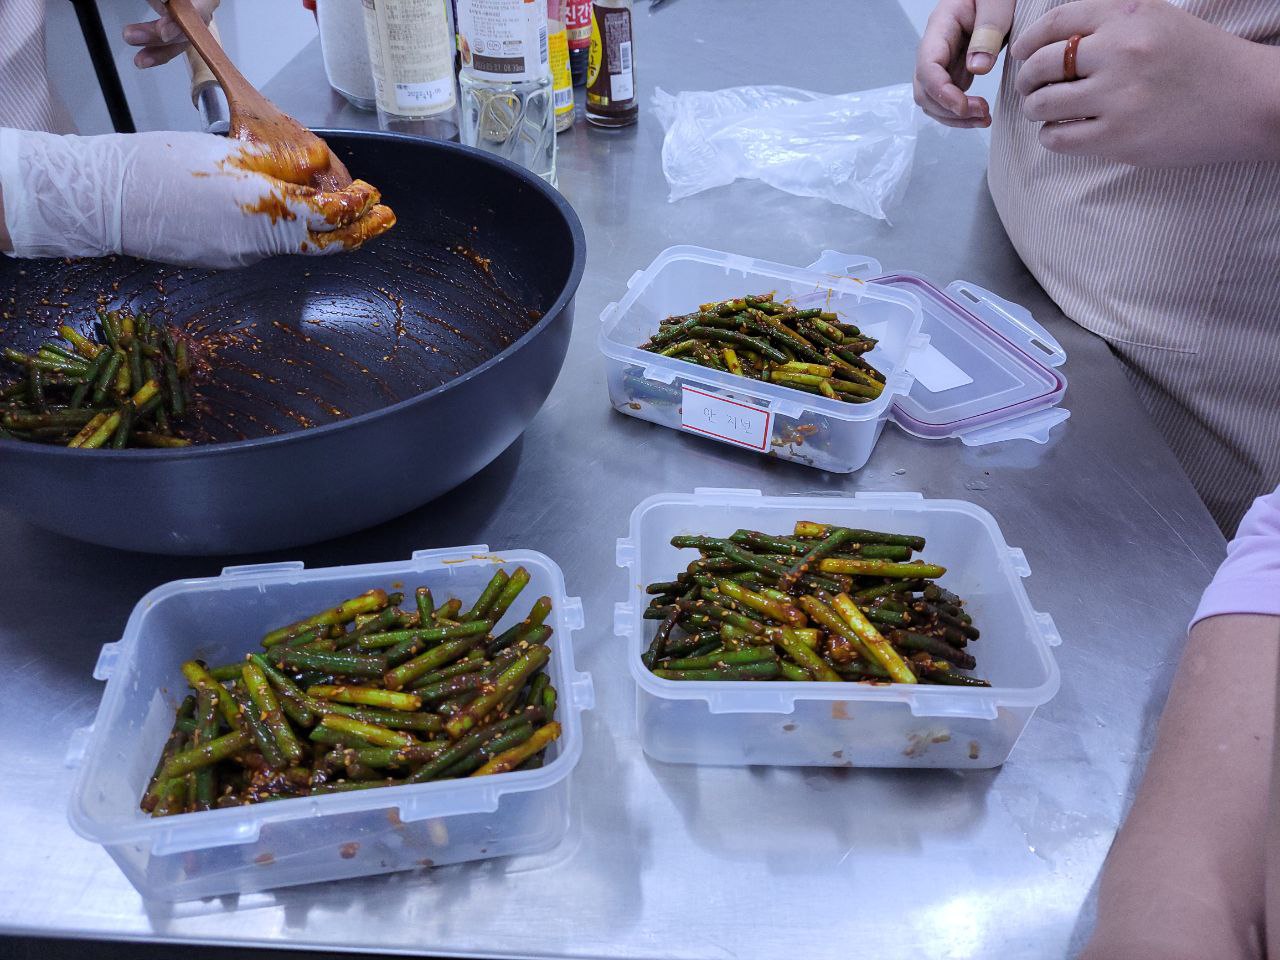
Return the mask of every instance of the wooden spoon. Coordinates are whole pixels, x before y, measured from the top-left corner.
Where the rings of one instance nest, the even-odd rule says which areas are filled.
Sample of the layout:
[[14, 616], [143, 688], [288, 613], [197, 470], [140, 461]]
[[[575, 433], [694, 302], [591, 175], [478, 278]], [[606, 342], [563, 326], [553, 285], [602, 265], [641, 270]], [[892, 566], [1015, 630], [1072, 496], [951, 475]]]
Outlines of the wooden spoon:
[[307, 185], [326, 191], [340, 189], [352, 183], [352, 178], [344, 165], [320, 138], [281, 111], [250, 84], [234, 65], [189, 0], [164, 0], [169, 13], [216, 77], [226, 96], [230, 112], [230, 135], [237, 139], [265, 145], [270, 151], [268, 164], [260, 169], [288, 182]]

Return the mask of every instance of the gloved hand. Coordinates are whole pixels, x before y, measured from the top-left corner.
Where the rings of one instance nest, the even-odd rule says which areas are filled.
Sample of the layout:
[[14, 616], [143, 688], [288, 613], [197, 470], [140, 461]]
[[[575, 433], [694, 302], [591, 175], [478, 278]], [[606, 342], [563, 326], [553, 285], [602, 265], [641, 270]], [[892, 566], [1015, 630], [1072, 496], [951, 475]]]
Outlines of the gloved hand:
[[77, 137], [0, 128], [0, 195], [14, 256], [96, 256], [118, 253], [179, 264], [209, 267], [241, 266], [276, 254], [329, 254], [352, 248], [394, 226], [395, 218], [373, 186], [358, 180], [339, 192], [321, 192], [274, 177], [272, 157], [253, 145], [201, 132], [169, 132]]
[[[1236, 36], [1164, 0], [1074, 0], [1051, 9], [1020, 33], [1008, 52], [1018, 62], [1017, 90], [1025, 98], [1021, 110], [1029, 120], [1042, 122], [1040, 141], [1048, 149], [1064, 153], [1097, 155], [1129, 164], [1163, 166], [1280, 159], [1280, 49]], [[1080, 34], [1076, 64], [1078, 79], [1065, 83], [1064, 53], [1069, 37]]]
[[966, 95], [975, 75], [984, 75], [990, 72], [1012, 24], [1015, 0], [940, 0], [928, 19], [918, 50], [914, 79], [914, 99], [927, 115], [949, 126], [965, 128], [990, 126], [991, 121], [990, 106], [983, 97]]
[[[160, 14], [158, 20], [129, 24], [124, 27], [123, 36], [126, 43], [143, 48], [134, 57], [134, 64], [141, 69], [165, 64], [188, 48], [189, 44], [177, 23], [165, 12], [162, 4], [152, 3]], [[193, 0], [193, 5], [205, 22], [209, 22], [219, 4], [219, 0]]]

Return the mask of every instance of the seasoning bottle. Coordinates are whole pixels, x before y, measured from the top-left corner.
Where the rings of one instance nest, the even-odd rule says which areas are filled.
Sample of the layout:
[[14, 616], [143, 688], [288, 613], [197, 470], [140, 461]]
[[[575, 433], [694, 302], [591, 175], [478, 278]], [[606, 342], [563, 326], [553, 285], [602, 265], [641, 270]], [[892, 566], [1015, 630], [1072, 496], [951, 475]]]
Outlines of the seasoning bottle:
[[374, 87], [365, 32], [363, 5], [360, 0], [317, 0], [316, 11], [323, 61], [330, 86], [360, 110], [372, 111], [376, 108]]
[[591, 34], [587, 83], [586, 116], [589, 123], [603, 127], [621, 127], [635, 123], [638, 117], [638, 103], [636, 98], [633, 57], [632, 0], [594, 0], [591, 13]]
[[574, 86], [585, 86], [587, 78], [591, 29], [591, 0], [564, 0], [565, 11], [564, 16], [569, 52], [570, 69]]
[[385, 129], [439, 139], [456, 139], [458, 134], [458, 114], [455, 76], [453, 68], [453, 32], [449, 20], [448, 0], [362, 0], [367, 42], [380, 126]]
[[462, 68], [459, 78], [461, 97], [461, 141], [518, 163], [550, 182], [555, 183], [555, 122], [548, 48], [546, 9], [544, 3], [525, 0], [458, 0]]
[[564, 14], [567, 0], [547, 0], [547, 20], [549, 55], [552, 79], [556, 132], [564, 132], [572, 127], [575, 117], [573, 88], [569, 63], [569, 53], [567, 43], [567, 33], [564, 23]]

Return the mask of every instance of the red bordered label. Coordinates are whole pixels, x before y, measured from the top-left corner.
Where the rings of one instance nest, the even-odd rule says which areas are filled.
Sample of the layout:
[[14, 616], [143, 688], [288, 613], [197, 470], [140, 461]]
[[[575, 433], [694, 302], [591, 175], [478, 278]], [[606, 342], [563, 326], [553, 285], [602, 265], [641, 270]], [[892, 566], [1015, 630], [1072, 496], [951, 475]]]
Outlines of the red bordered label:
[[760, 452], [767, 450], [770, 433], [771, 411], [761, 407], [728, 399], [685, 385], [682, 390], [681, 425], [683, 429], [702, 434]]

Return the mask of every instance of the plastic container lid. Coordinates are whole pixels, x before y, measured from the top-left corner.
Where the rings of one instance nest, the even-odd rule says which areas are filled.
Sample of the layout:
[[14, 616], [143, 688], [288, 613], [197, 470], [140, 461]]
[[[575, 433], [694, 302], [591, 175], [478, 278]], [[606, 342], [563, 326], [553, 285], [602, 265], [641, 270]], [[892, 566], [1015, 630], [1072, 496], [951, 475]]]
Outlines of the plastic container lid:
[[929, 345], [908, 363], [915, 382], [907, 395], [897, 398], [890, 415], [907, 432], [926, 438], [958, 437], [969, 446], [1020, 438], [1045, 443], [1052, 428], [1070, 416], [1069, 410], [1059, 406], [1068, 385], [1065, 377], [1055, 369], [1066, 361], [1066, 353], [1051, 334], [1024, 308], [967, 281], [954, 281], [944, 290], [918, 274], [901, 272], [883, 275], [881, 265], [872, 258], [827, 250], [809, 269], [860, 280], [914, 294], [921, 304], [923, 319], [921, 331], [929, 337]]

